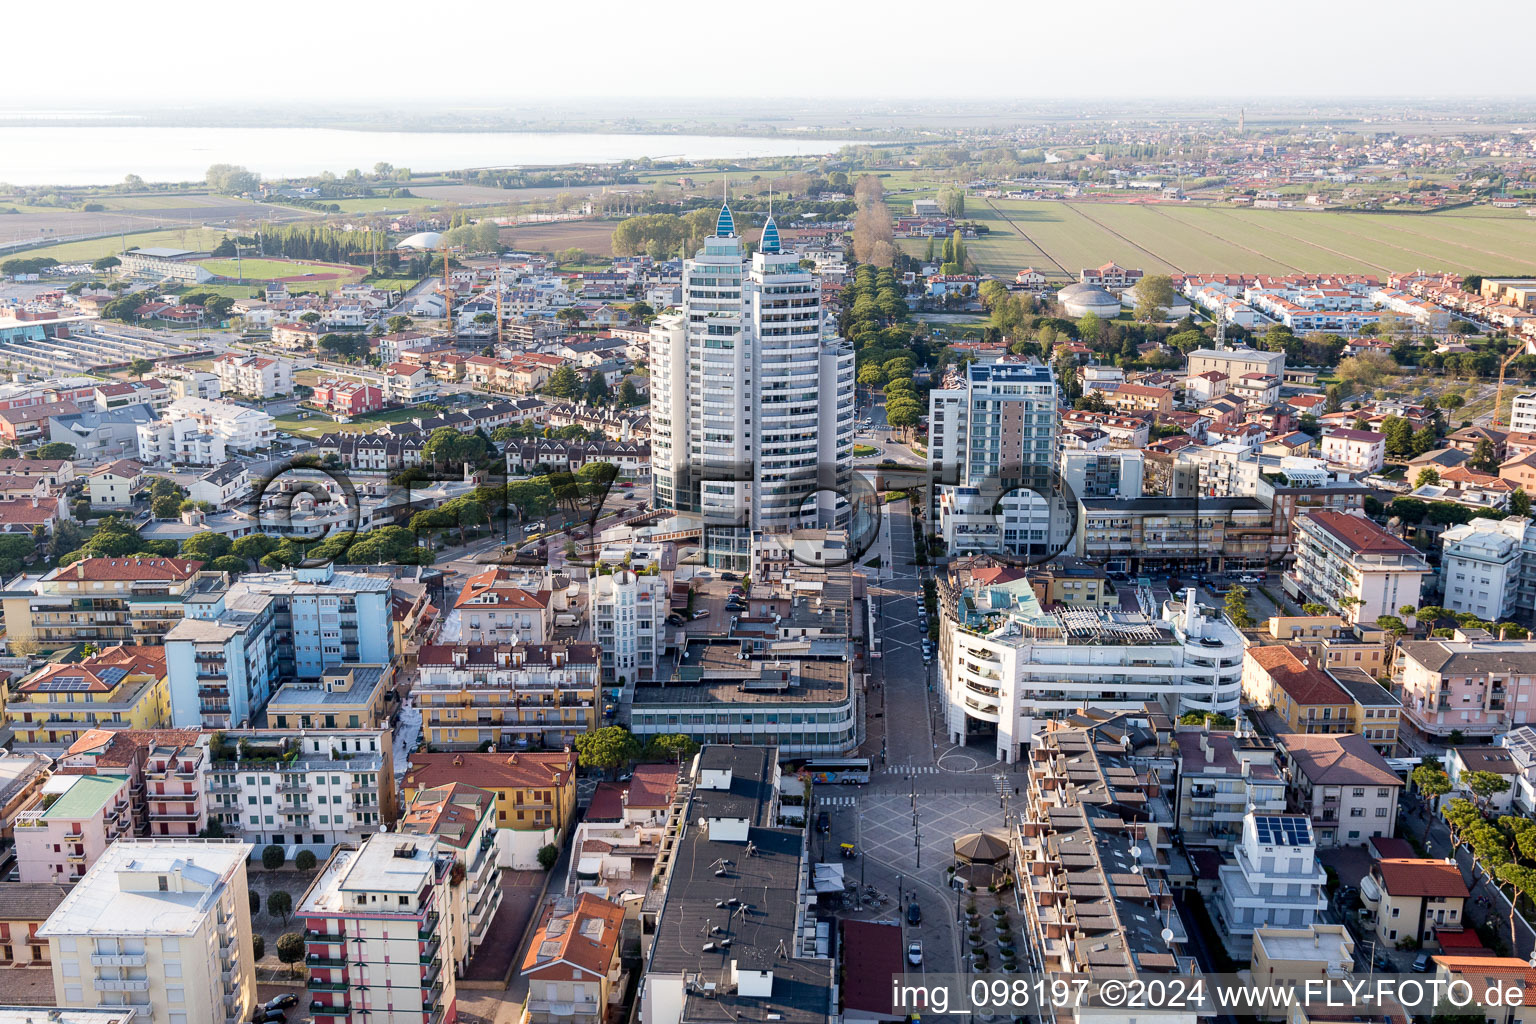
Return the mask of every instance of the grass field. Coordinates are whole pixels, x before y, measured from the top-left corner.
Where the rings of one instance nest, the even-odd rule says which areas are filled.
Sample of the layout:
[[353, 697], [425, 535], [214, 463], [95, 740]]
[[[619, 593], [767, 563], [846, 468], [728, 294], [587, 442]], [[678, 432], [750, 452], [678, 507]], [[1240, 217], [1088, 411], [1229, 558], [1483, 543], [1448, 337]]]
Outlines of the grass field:
[[29, 257], [51, 257], [65, 263], [93, 261], [104, 256], [115, 255], [125, 248], [168, 247], [200, 251], [213, 249], [225, 235], [224, 231], [198, 228], [167, 229], [121, 236], [111, 235], [103, 238], [65, 243], [54, 246], [26, 250], [20, 254]]
[[377, 278], [366, 282], [366, 283], [374, 287], [385, 290], [397, 290], [405, 292], [419, 283], [419, 279], [413, 278]]
[[219, 276], [235, 279], [238, 272], [247, 284], [257, 284], [274, 281], [285, 281], [300, 289], [328, 292], [339, 286], [360, 281], [366, 272], [365, 268], [325, 263], [308, 263], [281, 259], [259, 258], [247, 258], [238, 263], [233, 259], [211, 259], [200, 261], [200, 265]]
[[[1060, 279], [1075, 277], [1080, 269], [1111, 260], [1150, 271], [1271, 273], [1344, 272], [1374, 274], [1418, 268], [1466, 272], [1511, 273], [1536, 269], [1536, 219], [1480, 207], [1434, 215], [1416, 214], [1317, 213], [1159, 204], [1064, 203], [970, 199], [966, 216], [990, 227], [989, 233], [970, 243], [970, 254], [982, 271], [1009, 276], [1029, 265]], [[927, 244], [922, 240], [903, 240], [906, 251], [920, 254]]]
[[[294, 414], [274, 417], [274, 425], [278, 430], [310, 437], [318, 437], [326, 433], [338, 432], [355, 433], [372, 433], [382, 424], [406, 422], [418, 415], [425, 415], [418, 410], [405, 407], [379, 412], [356, 418], [351, 423], [339, 424], [318, 413], [307, 419], [300, 419]], [[295, 380], [312, 385], [311, 381], [303, 380], [302, 371]]]

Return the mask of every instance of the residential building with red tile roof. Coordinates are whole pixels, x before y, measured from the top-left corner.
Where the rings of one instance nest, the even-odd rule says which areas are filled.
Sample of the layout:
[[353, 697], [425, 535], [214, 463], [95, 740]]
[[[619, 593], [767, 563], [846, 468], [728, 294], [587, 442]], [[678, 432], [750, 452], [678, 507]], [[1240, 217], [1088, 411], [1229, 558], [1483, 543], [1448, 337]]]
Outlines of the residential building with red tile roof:
[[1310, 816], [1319, 848], [1366, 845], [1373, 836], [1394, 835], [1398, 797], [1404, 783], [1366, 738], [1355, 733], [1329, 735], [1285, 733], [1277, 736], [1287, 776], [1287, 800], [1290, 807]]
[[1243, 691], [1245, 698], [1261, 706], [1271, 707], [1284, 718], [1290, 732], [1317, 734], [1345, 733], [1351, 731], [1351, 696], [1322, 670], [1308, 663], [1306, 649], [1277, 645], [1256, 645], [1248, 648], [1244, 656]]
[[15, 734], [22, 743], [42, 745], [72, 744], [94, 730], [157, 729], [168, 722], [169, 706], [164, 647], [114, 646], [73, 664], [52, 664], [17, 683], [12, 682], [7, 710]]
[[1362, 515], [1333, 509], [1319, 509], [1299, 515], [1294, 522], [1295, 565], [1282, 579], [1284, 591], [1295, 600], [1320, 602], [1352, 623], [1374, 623], [1383, 615], [1396, 616], [1403, 606], [1419, 607], [1422, 581], [1430, 572], [1427, 562], [1418, 551]]
[[496, 794], [496, 823], [499, 828], [562, 835], [575, 809], [576, 756], [571, 752], [488, 752], [468, 751], [453, 753], [414, 753], [402, 784], [404, 799], [412, 799], [417, 791], [460, 782]]
[[546, 901], [519, 971], [529, 986], [522, 1024], [604, 1024], [617, 1009], [623, 995], [620, 936], [625, 908], [588, 892], [575, 897], [559, 896]]
[[13, 638], [32, 640], [47, 648], [90, 642], [101, 648], [120, 643], [161, 644], [167, 632], [182, 618], [184, 598], [204, 582], [221, 578], [223, 574], [204, 569], [201, 561], [163, 557], [141, 558], [86, 558], [38, 576], [23, 576], [11, 581], [0, 601], [8, 634]]
[[1410, 941], [1429, 949], [1438, 948], [1435, 929], [1461, 929], [1464, 924], [1464, 904], [1470, 894], [1458, 866], [1454, 862], [1436, 858], [1382, 858], [1372, 864], [1369, 874], [1361, 879], [1360, 895], [1378, 942], [1391, 947]]
[[445, 620], [441, 639], [448, 643], [503, 644], [543, 644], [548, 642], [550, 634], [552, 592], [547, 589], [530, 590], [526, 588], [527, 575], [500, 567], [494, 567], [468, 577]]
[[533, 743], [551, 749], [573, 744], [576, 736], [596, 727], [601, 674], [601, 652], [597, 644], [438, 644], [423, 645], [418, 652], [418, 676], [411, 693], [421, 712], [423, 734], [428, 744], [438, 750], [473, 750], [489, 742], [504, 752]]

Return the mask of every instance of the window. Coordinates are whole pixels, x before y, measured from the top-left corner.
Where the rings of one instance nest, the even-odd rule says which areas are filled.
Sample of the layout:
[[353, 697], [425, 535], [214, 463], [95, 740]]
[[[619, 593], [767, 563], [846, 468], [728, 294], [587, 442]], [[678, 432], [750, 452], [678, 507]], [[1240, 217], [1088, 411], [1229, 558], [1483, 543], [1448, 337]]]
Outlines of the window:
[[159, 892], [167, 892], [169, 887], [167, 876], [162, 875], [157, 877], [157, 887]]

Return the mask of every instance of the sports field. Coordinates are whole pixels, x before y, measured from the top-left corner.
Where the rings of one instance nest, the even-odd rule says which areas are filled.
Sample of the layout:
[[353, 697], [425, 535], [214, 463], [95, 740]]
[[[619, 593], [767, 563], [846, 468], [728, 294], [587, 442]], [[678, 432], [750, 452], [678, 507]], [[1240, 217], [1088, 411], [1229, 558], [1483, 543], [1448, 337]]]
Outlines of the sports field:
[[[1341, 213], [1238, 209], [1180, 204], [1077, 203], [971, 199], [967, 201], [967, 218], [987, 225], [991, 231], [969, 243], [969, 252], [982, 271], [1009, 277], [1029, 265], [1056, 279], [1076, 278], [1079, 270], [1111, 261], [1151, 271], [1268, 273], [1349, 272], [1372, 274], [1415, 269], [1486, 273], [1536, 272], [1536, 217], [1526, 217], [1523, 211], [1472, 207], [1439, 214]], [[911, 239], [902, 242], [908, 252], [922, 253], [927, 242]]]
[[170, 229], [104, 237], [21, 251], [15, 254], [26, 258], [51, 257], [65, 263], [88, 262], [105, 256], [118, 254], [125, 248], [158, 247], [179, 248], [194, 251], [209, 251], [227, 234], [220, 230], [196, 228]]
[[343, 264], [303, 262], [268, 258], [245, 258], [238, 262], [233, 259], [205, 259], [199, 264], [218, 276], [234, 281], [238, 277], [246, 283], [280, 281], [306, 288], [311, 286], [324, 292], [340, 285], [359, 281], [365, 274], [367, 269]]

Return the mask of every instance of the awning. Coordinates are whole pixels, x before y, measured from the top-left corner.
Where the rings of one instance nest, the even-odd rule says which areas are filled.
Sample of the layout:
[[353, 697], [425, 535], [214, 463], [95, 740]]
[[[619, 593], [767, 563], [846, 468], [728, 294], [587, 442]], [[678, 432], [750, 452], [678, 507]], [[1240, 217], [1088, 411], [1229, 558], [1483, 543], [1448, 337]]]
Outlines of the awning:
[[842, 893], [845, 889], [843, 864], [815, 864], [814, 881], [815, 891], [819, 894]]

